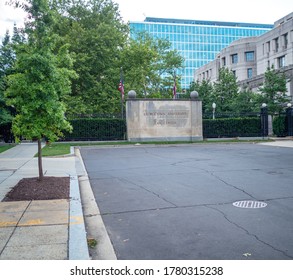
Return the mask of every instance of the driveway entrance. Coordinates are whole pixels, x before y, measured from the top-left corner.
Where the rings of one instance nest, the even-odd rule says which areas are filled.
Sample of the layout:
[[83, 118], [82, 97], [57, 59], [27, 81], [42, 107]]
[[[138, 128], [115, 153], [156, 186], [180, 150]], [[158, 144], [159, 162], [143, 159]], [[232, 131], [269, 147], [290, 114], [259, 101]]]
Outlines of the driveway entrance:
[[117, 147], [81, 147], [81, 152], [95, 197], [118, 259], [200, 259], [204, 260], [279, 259], [293, 259], [293, 149], [251, 144], [195, 144], [191, 145], [153, 146], [148, 145]]

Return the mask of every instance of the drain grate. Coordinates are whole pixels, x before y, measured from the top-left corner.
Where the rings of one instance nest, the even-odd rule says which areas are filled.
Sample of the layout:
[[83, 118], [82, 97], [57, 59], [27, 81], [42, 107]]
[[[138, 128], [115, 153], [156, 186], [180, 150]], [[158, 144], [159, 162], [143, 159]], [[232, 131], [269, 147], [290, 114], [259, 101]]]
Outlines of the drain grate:
[[263, 208], [267, 206], [267, 203], [258, 201], [238, 201], [233, 203], [233, 206], [241, 208], [252, 208], [254, 209], [259, 208]]

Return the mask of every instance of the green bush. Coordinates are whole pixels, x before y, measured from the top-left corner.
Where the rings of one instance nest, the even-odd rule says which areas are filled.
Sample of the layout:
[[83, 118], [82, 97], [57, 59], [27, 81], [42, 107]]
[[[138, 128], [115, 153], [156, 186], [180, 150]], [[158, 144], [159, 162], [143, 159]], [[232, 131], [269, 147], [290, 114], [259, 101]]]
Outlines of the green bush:
[[232, 118], [212, 119], [203, 119], [203, 137], [206, 138], [231, 137], [245, 137], [260, 136], [262, 135], [261, 130], [261, 122], [260, 117], [236, 117]]
[[1, 124], [0, 127], [0, 139], [3, 139], [5, 143], [10, 143], [14, 142], [14, 137], [12, 131], [12, 124], [10, 121], [9, 123]]
[[287, 135], [286, 126], [286, 117], [284, 116], [275, 116], [273, 119], [273, 132], [276, 136], [281, 137], [282, 137]]
[[63, 140], [73, 141], [84, 140], [96, 140], [100, 141], [117, 140], [124, 140], [126, 132], [126, 121], [122, 119], [118, 119], [110, 118], [106, 119], [96, 118], [83, 118], [77, 119], [69, 120], [73, 128], [72, 133], [65, 133]]

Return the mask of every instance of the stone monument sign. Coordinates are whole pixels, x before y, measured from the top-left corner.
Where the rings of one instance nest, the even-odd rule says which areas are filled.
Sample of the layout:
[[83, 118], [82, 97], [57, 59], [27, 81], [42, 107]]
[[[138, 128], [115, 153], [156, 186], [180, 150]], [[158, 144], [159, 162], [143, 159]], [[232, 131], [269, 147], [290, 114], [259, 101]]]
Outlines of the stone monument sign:
[[190, 96], [193, 97], [189, 100], [153, 99], [135, 99], [135, 92], [131, 91], [129, 93], [126, 105], [127, 130], [128, 140], [140, 142], [147, 141], [189, 141], [202, 140], [202, 105], [201, 101], [197, 100], [197, 96]]

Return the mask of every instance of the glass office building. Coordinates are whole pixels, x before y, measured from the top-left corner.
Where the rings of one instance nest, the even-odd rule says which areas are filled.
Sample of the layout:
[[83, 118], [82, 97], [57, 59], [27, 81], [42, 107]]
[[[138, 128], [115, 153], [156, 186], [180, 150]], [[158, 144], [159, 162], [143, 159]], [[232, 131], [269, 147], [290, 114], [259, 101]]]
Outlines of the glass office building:
[[232, 42], [243, 37], [258, 36], [272, 29], [274, 25], [262, 24], [228, 22], [208, 21], [191, 20], [170, 19], [147, 17], [144, 22], [130, 22], [131, 34], [134, 38], [136, 32], [146, 31], [154, 37], [168, 39], [172, 44], [172, 48], [178, 50], [185, 60], [183, 69], [177, 71], [178, 74], [182, 76], [182, 81], [181, 85], [183, 89], [188, 88], [193, 79], [195, 70], [205, 64], [215, 59], [217, 54], [224, 48], [228, 46]]

